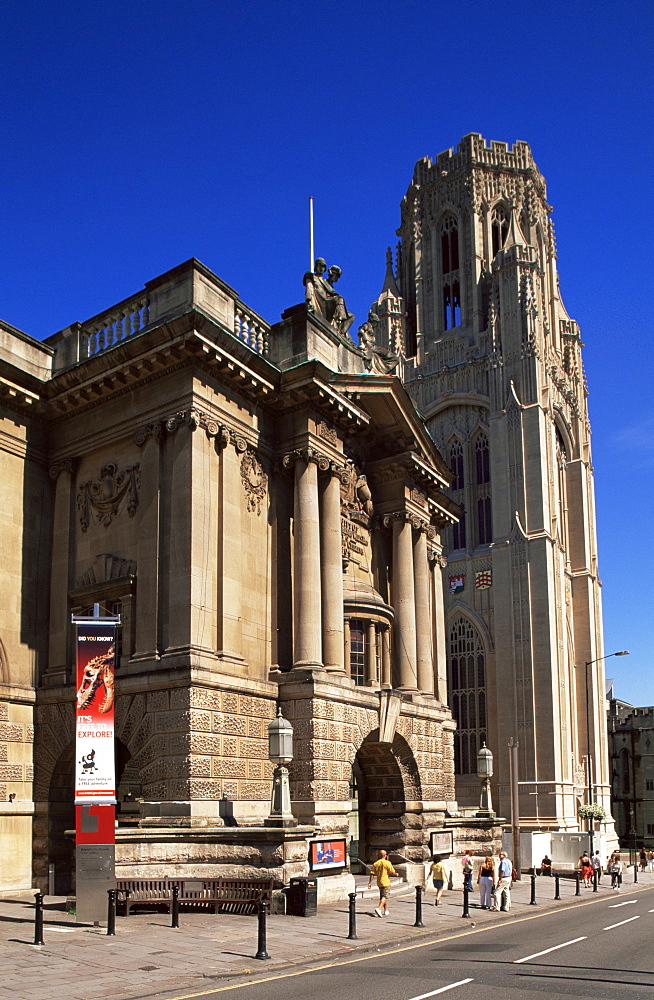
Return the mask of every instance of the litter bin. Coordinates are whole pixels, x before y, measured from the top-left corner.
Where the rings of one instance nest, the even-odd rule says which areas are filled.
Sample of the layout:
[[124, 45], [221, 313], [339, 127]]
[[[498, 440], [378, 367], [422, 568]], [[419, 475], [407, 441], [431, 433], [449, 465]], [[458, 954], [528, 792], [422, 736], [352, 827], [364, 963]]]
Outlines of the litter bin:
[[317, 879], [302, 877], [291, 878], [289, 886], [284, 890], [287, 898], [287, 915], [307, 917], [317, 915]]

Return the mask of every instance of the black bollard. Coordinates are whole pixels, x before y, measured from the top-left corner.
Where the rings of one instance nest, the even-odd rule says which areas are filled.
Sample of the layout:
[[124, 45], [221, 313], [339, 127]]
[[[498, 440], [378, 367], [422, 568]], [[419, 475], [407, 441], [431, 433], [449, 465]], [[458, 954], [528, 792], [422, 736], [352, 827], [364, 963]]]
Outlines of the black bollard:
[[448, 891], [453, 891], [454, 887], [453, 880], [453, 874], [451, 870], [449, 873], [448, 887]]
[[464, 884], [463, 893], [463, 907], [462, 918], [470, 918], [469, 907], [469, 890], [466, 883]]
[[44, 946], [43, 933], [43, 894], [39, 892], [35, 894], [35, 922], [34, 945]]
[[531, 892], [530, 905], [537, 905], [536, 900], [536, 878], [535, 874], [530, 875], [531, 881]]
[[575, 896], [579, 896], [581, 895], [580, 886], [580, 875], [577, 871], [577, 873], [575, 873], [575, 877], [576, 885]]
[[422, 928], [424, 925], [422, 918], [422, 903], [423, 887], [419, 885], [416, 888], [416, 913], [414, 927]]
[[594, 868], [593, 875], [593, 892], [598, 892], [598, 885], [599, 879], [598, 870]]
[[561, 900], [560, 889], [560, 877], [557, 873], [554, 877], [555, 879], [555, 889], [554, 900]]
[[116, 899], [117, 893], [115, 889], [110, 889], [108, 892], [108, 904], [107, 927], [107, 936], [115, 936], [116, 904]]
[[260, 899], [258, 905], [258, 950], [255, 958], [261, 960], [268, 960], [270, 957], [266, 949], [266, 915], [267, 905], [264, 899]]
[[358, 938], [356, 931], [356, 892], [348, 893], [349, 903], [349, 927], [348, 940], [357, 940]]
[[171, 924], [172, 928], [179, 928], [179, 886], [174, 884], [172, 891], [172, 917]]
[[637, 863], [634, 863], [634, 883], [638, 883], [638, 867]]

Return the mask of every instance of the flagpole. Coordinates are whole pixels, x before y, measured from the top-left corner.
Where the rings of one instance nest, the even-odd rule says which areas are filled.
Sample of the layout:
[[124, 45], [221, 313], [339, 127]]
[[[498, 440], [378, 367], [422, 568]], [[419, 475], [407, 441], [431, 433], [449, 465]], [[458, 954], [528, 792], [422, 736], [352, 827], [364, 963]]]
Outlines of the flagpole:
[[314, 262], [314, 220], [313, 201], [313, 197], [309, 197], [309, 219], [310, 241], [310, 270], [313, 270]]

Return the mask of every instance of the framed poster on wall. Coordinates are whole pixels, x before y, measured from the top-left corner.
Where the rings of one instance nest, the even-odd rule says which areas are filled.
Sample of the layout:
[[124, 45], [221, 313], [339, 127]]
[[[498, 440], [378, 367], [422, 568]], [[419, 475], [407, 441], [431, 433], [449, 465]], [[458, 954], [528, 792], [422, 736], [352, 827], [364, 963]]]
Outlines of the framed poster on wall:
[[346, 838], [342, 837], [329, 840], [318, 840], [309, 842], [309, 867], [311, 872], [315, 872], [329, 869], [342, 868], [347, 864]]
[[440, 830], [430, 832], [430, 850], [432, 855], [448, 856], [453, 853], [453, 830]]

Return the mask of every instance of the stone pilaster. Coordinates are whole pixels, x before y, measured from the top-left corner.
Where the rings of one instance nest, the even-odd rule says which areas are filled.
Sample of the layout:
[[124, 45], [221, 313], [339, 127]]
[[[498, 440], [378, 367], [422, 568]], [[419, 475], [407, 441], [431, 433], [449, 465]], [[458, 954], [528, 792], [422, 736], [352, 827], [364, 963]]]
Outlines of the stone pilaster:
[[161, 439], [162, 431], [161, 424], [157, 423], [138, 430], [135, 435], [135, 443], [142, 447], [140, 463], [140, 480], [141, 484], [137, 534], [138, 606], [135, 625], [135, 648], [134, 659], [150, 659], [158, 656], [159, 578], [160, 483]]
[[72, 532], [73, 516], [73, 486], [74, 464], [73, 459], [65, 459], [53, 464], [50, 469], [50, 477], [56, 481], [53, 526], [50, 596], [50, 633], [48, 667], [47, 671], [49, 683], [65, 680], [68, 660], [68, 644], [70, 633], [70, 619], [68, 601], [68, 593], [70, 586], [71, 549], [74, 537]]
[[168, 509], [169, 522], [164, 529], [169, 543], [167, 605], [167, 634], [164, 653], [172, 654], [189, 648], [191, 641], [190, 629], [191, 583], [191, 534], [189, 520], [192, 510], [193, 477], [191, 436], [193, 432], [193, 424], [182, 414], [167, 420], [169, 460], [170, 501]]
[[217, 646], [220, 657], [230, 659], [241, 659], [243, 654], [242, 643], [242, 584], [243, 570], [241, 558], [242, 544], [243, 486], [241, 479], [240, 463], [246, 450], [246, 441], [237, 438], [233, 447], [223, 447], [220, 456], [220, 474], [218, 517], [218, 563], [217, 572], [218, 604], [217, 623], [218, 635]]

